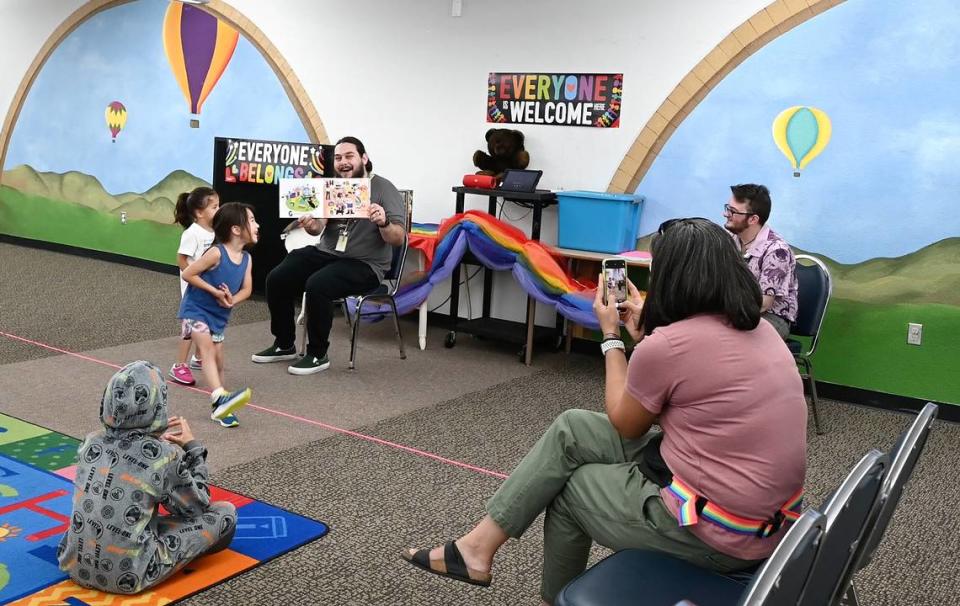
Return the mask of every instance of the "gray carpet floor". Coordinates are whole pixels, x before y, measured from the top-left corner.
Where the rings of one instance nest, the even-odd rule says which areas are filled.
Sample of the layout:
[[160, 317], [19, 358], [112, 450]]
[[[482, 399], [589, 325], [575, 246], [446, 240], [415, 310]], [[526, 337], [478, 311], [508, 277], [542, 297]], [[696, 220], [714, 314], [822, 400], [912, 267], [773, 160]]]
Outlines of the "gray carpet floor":
[[[180, 327], [175, 318], [180, 304], [179, 282], [176, 276], [77, 256], [0, 243], [0, 329], [26, 338], [41, 340], [71, 351], [82, 351], [178, 335]], [[23, 347], [10, 339], [0, 339], [0, 364], [57, 355], [48, 349]], [[254, 299], [237, 307], [231, 319], [232, 325], [270, 319], [265, 301]]]
[[[330, 535], [187, 600], [191, 604], [434, 604], [537, 604], [542, 532], [537, 522], [521, 540], [508, 542], [495, 562], [493, 588], [474, 588], [414, 570], [398, 557], [402, 548], [430, 546], [462, 533], [483, 514], [483, 503], [498, 487], [500, 479], [347, 436], [312, 435], [264, 415], [236, 440], [269, 443], [258, 458], [231, 457], [229, 448], [211, 449], [215, 483], [331, 524]], [[431, 380], [406, 377], [401, 408], [378, 403], [391, 393], [371, 369], [395, 356], [389, 331], [370, 331], [359, 375], [347, 375], [343, 369], [285, 387], [282, 369], [231, 367], [256, 378], [262, 395], [273, 407], [290, 409], [321, 420], [332, 418], [346, 427], [499, 472], [509, 472], [557, 414], [568, 408], [600, 409], [602, 367], [597, 357], [538, 354], [535, 370], [506, 365], [513, 349], [466, 341], [453, 350], [441, 349], [439, 329], [432, 329], [430, 346], [407, 362], [434, 368]], [[121, 363], [120, 356], [159, 352], [168, 358], [174, 346], [177, 282], [174, 276], [73, 256], [0, 244], [0, 330]], [[954, 462], [960, 447], [960, 426], [938, 422], [875, 562], [858, 577], [864, 605], [960, 604], [960, 579], [955, 573], [956, 554], [960, 549], [954, 506], [960, 499], [960, 475]], [[808, 500], [817, 505], [869, 448], [889, 448], [911, 417], [824, 400], [821, 409], [827, 434], [819, 437], [809, 430]], [[10, 374], [5, 395], [16, 395], [18, 416], [38, 422], [56, 417], [65, 397], [46, 397], [56, 369], [68, 377], [109, 371], [73, 357], [53, 358], [55, 352], [0, 337], [0, 374]], [[263, 337], [266, 306], [256, 299], [239, 307], [231, 324], [250, 324], [235, 331], [235, 342], [249, 348]], [[323, 385], [352, 382], [377, 395], [362, 403], [363, 415], [337, 409], [339, 402], [305, 395], [326, 392]], [[92, 393], [77, 395], [94, 402], [104, 380], [98, 376], [74, 379]], [[605, 550], [596, 547], [593, 558], [603, 557]]]
[[[461, 534], [483, 515], [483, 505], [501, 480], [343, 437], [335, 437], [276, 454], [255, 463], [226, 469], [213, 479], [226, 486], [328, 522], [333, 532], [327, 537], [189, 600], [190, 604], [212, 605], [242, 601], [330, 604], [537, 604], [542, 531], [538, 521], [521, 540], [508, 542], [495, 562], [493, 587], [483, 590], [416, 571], [398, 557], [403, 547], [431, 546]], [[600, 409], [600, 366], [597, 360], [573, 357], [568, 367], [548, 370], [370, 426], [361, 431], [498, 471], [510, 471], [554, 417], [568, 407]], [[956, 532], [954, 504], [960, 492], [960, 474], [952, 461], [960, 440], [960, 426], [938, 422], [875, 562], [857, 578], [864, 605], [953, 604], [960, 602], [960, 581], [954, 571], [960, 538]], [[869, 448], [889, 449], [911, 419], [908, 415], [873, 410], [825, 400], [820, 403], [828, 434], [818, 437], [809, 429], [808, 502], [819, 504]], [[594, 558], [604, 555], [604, 549], [595, 548]]]

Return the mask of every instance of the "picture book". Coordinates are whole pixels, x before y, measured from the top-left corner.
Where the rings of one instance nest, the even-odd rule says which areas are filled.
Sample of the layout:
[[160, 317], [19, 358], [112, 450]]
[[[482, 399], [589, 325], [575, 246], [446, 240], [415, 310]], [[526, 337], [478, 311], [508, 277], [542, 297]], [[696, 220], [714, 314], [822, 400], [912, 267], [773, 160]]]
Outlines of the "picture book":
[[308, 215], [315, 217], [328, 219], [367, 218], [369, 213], [371, 186], [369, 178], [352, 179], [332, 178], [309, 179], [281, 179], [279, 185], [279, 211], [281, 217], [292, 218]]

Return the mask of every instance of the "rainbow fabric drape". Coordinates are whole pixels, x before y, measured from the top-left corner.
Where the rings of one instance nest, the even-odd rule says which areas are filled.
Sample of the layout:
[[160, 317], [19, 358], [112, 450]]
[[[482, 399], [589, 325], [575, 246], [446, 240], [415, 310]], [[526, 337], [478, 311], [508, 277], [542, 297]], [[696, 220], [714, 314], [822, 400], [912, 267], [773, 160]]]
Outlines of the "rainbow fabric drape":
[[561, 263], [548, 246], [528, 238], [522, 231], [480, 211], [466, 211], [445, 221], [438, 230], [438, 240], [432, 265], [428, 273], [420, 281], [405, 286], [397, 293], [396, 300], [399, 313], [404, 314], [413, 311], [426, 299], [434, 286], [449, 279], [468, 249], [485, 266], [498, 271], [510, 271], [525, 292], [538, 301], [555, 307], [558, 313], [576, 323], [592, 329], [599, 329], [592, 307], [596, 287], [594, 283], [584, 284], [570, 277]]

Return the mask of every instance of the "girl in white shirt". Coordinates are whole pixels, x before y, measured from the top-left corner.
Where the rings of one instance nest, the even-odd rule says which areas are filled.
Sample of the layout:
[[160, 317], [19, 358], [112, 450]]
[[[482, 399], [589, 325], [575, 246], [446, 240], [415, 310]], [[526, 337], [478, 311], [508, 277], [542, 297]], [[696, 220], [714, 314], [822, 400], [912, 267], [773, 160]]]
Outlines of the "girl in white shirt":
[[[197, 187], [192, 192], [179, 194], [175, 209], [175, 221], [184, 227], [177, 255], [177, 262], [180, 269], [180, 280], [181, 298], [185, 293], [187, 284], [182, 277], [183, 271], [210, 247], [214, 239], [214, 232], [212, 226], [213, 218], [219, 208], [219, 195], [210, 187]], [[189, 338], [182, 341], [179, 347], [177, 362], [170, 368], [169, 375], [176, 382], [187, 385], [192, 385], [196, 382], [190, 368], [201, 368], [202, 361], [196, 356], [192, 357], [188, 367], [187, 360], [192, 343]]]

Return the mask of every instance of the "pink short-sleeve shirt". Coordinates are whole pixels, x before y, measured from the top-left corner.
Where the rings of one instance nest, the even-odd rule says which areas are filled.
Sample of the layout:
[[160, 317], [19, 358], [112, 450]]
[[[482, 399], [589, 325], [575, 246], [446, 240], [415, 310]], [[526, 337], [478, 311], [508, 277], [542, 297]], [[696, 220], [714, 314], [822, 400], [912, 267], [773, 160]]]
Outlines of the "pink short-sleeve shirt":
[[[735, 515], [765, 521], [802, 487], [805, 475], [807, 411], [801, 379], [789, 350], [770, 324], [762, 321], [755, 330], [743, 331], [730, 327], [720, 315], [702, 314], [657, 329], [637, 346], [629, 362], [626, 391], [652, 413], [657, 414], [665, 435], [660, 451], [671, 472], [700, 495]], [[688, 527], [696, 536], [718, 551], [738, 558], [750, 560], [769, 557], [786, 528], [766, 539], [735, 534], [702, 518], [697, 524]], [[667, 488], [660, 491], [667, 509], [676, 516], [681, 503]]]

